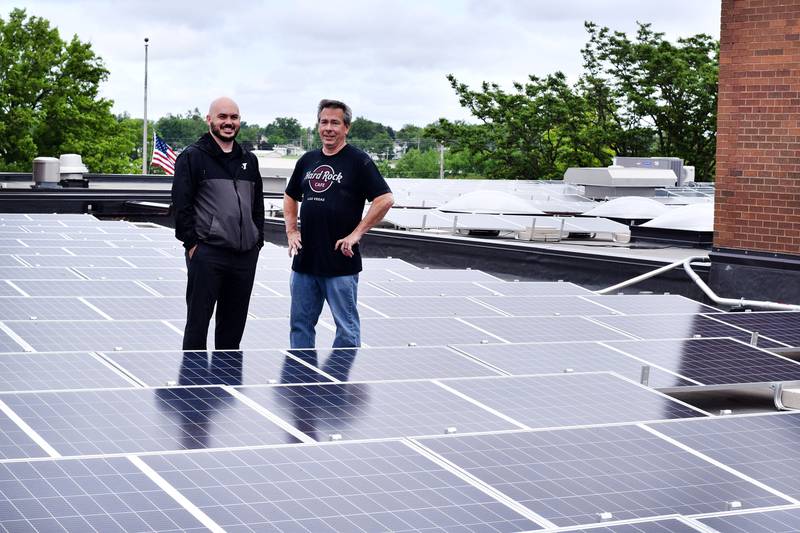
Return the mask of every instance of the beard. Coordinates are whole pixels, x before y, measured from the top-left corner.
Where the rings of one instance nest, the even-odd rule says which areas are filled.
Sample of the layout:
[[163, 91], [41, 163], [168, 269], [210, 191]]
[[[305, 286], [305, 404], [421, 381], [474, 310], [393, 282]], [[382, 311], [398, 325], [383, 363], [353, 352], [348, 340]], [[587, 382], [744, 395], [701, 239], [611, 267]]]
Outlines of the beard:
[[235, 128], [232, 134], [227, 134], [222, 132], [220, 126], [217, 124], [212, 123], [210, 128], [213, 135], [219, 139], [226, 142], [233, 141], [236, 137], [240, 129]]

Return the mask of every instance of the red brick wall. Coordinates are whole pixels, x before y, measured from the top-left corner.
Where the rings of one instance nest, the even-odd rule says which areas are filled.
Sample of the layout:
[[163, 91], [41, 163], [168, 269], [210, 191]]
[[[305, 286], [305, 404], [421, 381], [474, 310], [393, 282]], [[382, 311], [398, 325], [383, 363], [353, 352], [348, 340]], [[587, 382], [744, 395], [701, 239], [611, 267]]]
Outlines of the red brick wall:
[[800, 255], [800, 0], [722, 0], [719, 85], [715, 225], [714, 245], [718, 247]]

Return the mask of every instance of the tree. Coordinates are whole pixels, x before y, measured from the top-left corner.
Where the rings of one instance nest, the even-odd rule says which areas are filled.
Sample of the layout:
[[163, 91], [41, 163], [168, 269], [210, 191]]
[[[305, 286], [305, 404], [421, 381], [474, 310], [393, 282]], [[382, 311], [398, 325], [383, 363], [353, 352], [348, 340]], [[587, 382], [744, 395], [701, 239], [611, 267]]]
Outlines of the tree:
[[602, 146], [597, 146], [590, 137], [591, 110], [582, 96], [567, 84], [565, 76], [559, 72], [542, 78], [530, 75], [527, 84], [513, 83], [514, 92], [508, 93], [493, 83], [484, 82], [479, 91], [474, 91], [451, 75], [447, 77], [459, 97], [460, 104], [468, 109], [481, 123], [476, 125], [442, 120], [426, 129], [426, 133], [457, 152], [467, 152], [487, 178], [500, 179], [560, 179], [568, 166], [593, 166], [608, 157]]
[[82, 42], [75, 36], [67, 43], [61, 39], [57, 29], [51, 27], [47, 20], [37, 17], [28, 17], [24, 9], [13, 9], [7, 20], [0, 19], [0, 170], [30, 170], [35, 156], [57, 156], [63, 153], [80, 153], [91, 172], [135, 172], [131, 155], [136, 148], [120, 122], [111, 112], [112, 101], [98, 97], [99, 84], [109, 76], [101, 59], [93, 52], [89, 43]]
[[193, 143], [200, 137], [208, 131], [208, 126], [204, 116], [200, 112], [196, 107], [194, 110], [187, 111], [185, 115], [177, 114], [178, 115], [169, 114], [159, 119], [155, 125], [156, 130], [161, 138], [170, 145], [173, 149], [180, 150]]
[[597, 113], [605, 117], [606, 137], [618, 155], [676, 156], [695, 166], [698, 181], [713, 179], [715, 164], [716, 119], [719, 44], [709, 36], [701, 34], [679, 40], [674, 44], [664, 40], [663, 34], [652, 31], [650, 24], [640, 24], [634, 41], [625, 34], [586, 23], [589, 41], [582, 51], [587, 71], [583, 81]]
[[270, 143], [277, 144], [300, 143], [304, 136], [304, 131], [299, 121], [295, 118], [283, 117], [279, 117], [264, 128], [264, 134]]

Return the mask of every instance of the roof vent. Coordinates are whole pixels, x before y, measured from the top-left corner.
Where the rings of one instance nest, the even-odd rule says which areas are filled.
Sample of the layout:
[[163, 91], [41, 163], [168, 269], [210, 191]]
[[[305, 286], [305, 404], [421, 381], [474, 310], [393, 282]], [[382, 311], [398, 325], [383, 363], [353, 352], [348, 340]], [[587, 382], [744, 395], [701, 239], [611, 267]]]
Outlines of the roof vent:
[[59, 169], [59, 159], [51, 157], [38, 157], [33, 160], [33, 174], [34, 188], [53, 188], [58, 186], [60, 178]]

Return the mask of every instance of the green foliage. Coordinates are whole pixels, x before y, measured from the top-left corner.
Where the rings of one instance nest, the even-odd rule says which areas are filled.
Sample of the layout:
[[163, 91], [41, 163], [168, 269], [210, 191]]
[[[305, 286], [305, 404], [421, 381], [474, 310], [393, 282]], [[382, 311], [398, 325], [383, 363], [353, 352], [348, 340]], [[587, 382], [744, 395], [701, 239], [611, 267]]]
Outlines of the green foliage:
[[303, 141], [305, 133], [299, 121], [294, 118], [282, 117], [278, 117], [271, 123], [264, 128], [264, 134], [269, 142], [273, 144], [287, 144], [292, 143], [299, 144]]
[[90, 171], [115, 173], [135, 171], [131, 155], [135, 149], [122, 124], [110, 111], [112, 101], [98, 97], [98, 85], [109, 76], [101, 59], [93, 53], [90, 43], [83, 43], [75, 36], [67, 43], [61, 39], [57, 30], [44, 19], [27, 15], [24, 9], [14, 9], [6, 20], [0, 19], [0, 170], [29, 171], [36, 156], [58, 156], [64, 153], [80, 153]]
[[678, 40], [676, 45], [664, 40], [663, 34], [652, 31], [650, 24], [640, 24], [634, 41], [625, 34], [585, 23], [590, 39], [582, 51], [587, 72], [583, 82], [595, 111], [605, 117], [606, 141], [618, 155], [676, 156], [695, 166], [697, 180], [711, 180], [714, 176], [719, 42], [704, 34]]
[[204, 114], [202, 116], [198, 108], [193, 110], [187, 111], [185, 115], [177, 114], [178, 115], [169, 114], [161, 118], [156, 122], [155, 127], [159, 136], [175, 150], [180, 150], [193, 143], [205, 133], [209, 130]]
[[630, 40], [625, 34], [586, 23], [589, 41], [582, 51], [585, 71], [577, 84], [570, 86], [560, 71], [543, 77], [530, 76], [526, 83], [513, 83], [513, 91], [507, 92], [494, 83], [484, 82], [479, 90], [473, 90], [450, 75], [448, 79], [464, 107], [478, 120], [478, 125], [442, 120], [424, 129], [424, 134], [446, 144], [449, 154], [460, 156], [461, 172], [483, 173], [487, 178], [510, 179], [560, 179], [569, 166], [607, 166], [614, 155], [675, 156], [696, 167], [697, 180], [712, 179], [714, 174], [718, 57], [718, 43], [706, 35], [698, 35], [671, 43], [664, 40], [663, 34], [653, 32], [648, 24], [640, 24], [635, 40]]
[[484, 82], [480, 91], [472, 90], [450, 74], [448, 78], [460, 101], [481, 123], [476, 125], [442, 120], [426, 129], [426, 134], [435, 138], [457, 153], [462, 153], [464, 162], [473, 161], [472, 169], [491, 179], [560, 179], [567, 166], [593, 166], [611, 160], [606, 151], [594, 141], [587, 123], [591, 112], [584, 98], [568, 85], [563, 74], [559, 72], [543, 78], [531, 76], [526, 84], [514, 83], [514, 92], [508, 93], [495, 84]]

